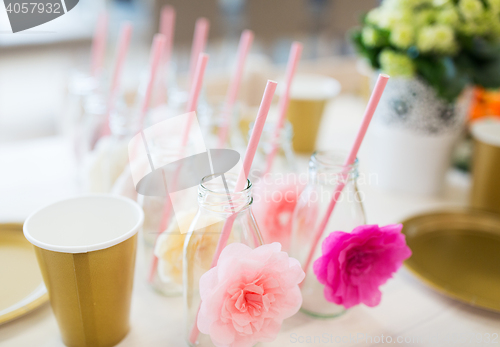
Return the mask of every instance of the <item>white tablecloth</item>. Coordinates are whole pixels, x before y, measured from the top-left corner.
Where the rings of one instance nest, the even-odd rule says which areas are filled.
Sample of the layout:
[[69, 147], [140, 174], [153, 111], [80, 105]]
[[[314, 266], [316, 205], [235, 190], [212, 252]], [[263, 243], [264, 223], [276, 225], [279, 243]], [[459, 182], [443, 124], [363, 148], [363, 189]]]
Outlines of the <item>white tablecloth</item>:
[[[500, 315], [471, 307], [447, 298], [427, 288], [403, 268], [395, 277], [382, 287], [383, 295], [381, 304], [375, 308], [369, 308], [362, 305], [351, 309], [341, 317], [331, 320], [315, 320], [301, 313], [285, 321], [277, 341], [261, 346], [290, 346], [377, 345], [383, 340], [387, 344], [389, 336], [395, 344], [412, 345], [409, 341], [420, 339], [416, 344], [420, 346], [456, 345], [453, 334], [465, 334], [467, 344], [480, 345], [471, 340], [472, 334], [500, 334]], [[63, 138], [46, 138], [27, 142], [7, 144], [0, 148], [0, 222], [22, 221], [34, 210], [48, 203], [77, 193], [75, 182], [75, 171], [69, 147]], [[182, 298], [166, 298], [155, 293], [145, 283], [142, 257], [139, 253], [131, 316], [132, 332], [118, 345], [122, 347], [143, 346], [185, 346]], [[467, 180], [459, 175], [451, 174], [442, 197], [422, 197], [382, 192], [368, 183], [359, 187], [366, 195], [365, 206], [369, 223], [385, 224], [397, 222], [413, 214], [446, 206], [463, 205], [467, 200]], [[0, 347], [30, 346], [63, 347], [56, 322], [49, 305], [45, 306], [15, 321], [0, 326]], [[320, 148], [342, 147], [347, 148], [353, 139], [363, 111], [363, 101], [345, 96], [332, 104], [324, 121], [318, 144]], [[363, 164], [363, 149], [358, 157]]]

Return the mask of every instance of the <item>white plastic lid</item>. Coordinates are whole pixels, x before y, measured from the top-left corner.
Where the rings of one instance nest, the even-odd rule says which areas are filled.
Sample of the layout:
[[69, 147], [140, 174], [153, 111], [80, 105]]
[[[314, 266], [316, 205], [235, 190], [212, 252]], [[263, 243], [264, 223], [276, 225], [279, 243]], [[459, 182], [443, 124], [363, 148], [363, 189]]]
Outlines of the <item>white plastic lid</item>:
[[497, 146], [500, 147], [500, 117], [489, 117], [478, 120], [472, 123], [471, 130], [473, 137], [477, 140], [493, 146]]
[[38, 247], [48, 250], [67, 253], [84, 253], [109, 248], [122, 242], [136, 234], [141, 227], [144, 219], [144, 214], [142, 209], [137, 203], [130, 199], [116, 195], [104, 194], [93, 194], [71, 198], [54, 203], [40, 209], [29, 216], [23, 226], [24, 234], [28, 241]]
[[[303, 100], [325, 100], [330, 99], [336, 96], [340, 93], [341, 87], [340, 83], [337, 80], [327, 76], [315, 74], [298, 74], [294, 76], [289, 98]], [[277, 92], [279, 96], [283, 93], [284, 83], [279, 83]]]

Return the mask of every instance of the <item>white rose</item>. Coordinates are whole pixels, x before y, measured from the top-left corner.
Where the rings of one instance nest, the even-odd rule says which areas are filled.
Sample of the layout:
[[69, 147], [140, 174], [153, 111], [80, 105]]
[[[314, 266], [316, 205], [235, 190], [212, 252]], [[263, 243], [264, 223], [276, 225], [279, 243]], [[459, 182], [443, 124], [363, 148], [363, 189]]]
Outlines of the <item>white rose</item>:
[[464, 18], [468, 19], [472, 19], [480, 17], [484, 10], [482, 2], [479, 0], [460, 0], [458, 6]]
[[484, 11], [480, 17], [475, 19], [467, 19], [465, 22], [458, 26], [458, 30], [463, 33], [470, 36], [479, 35], [484, 35], [490, 32], [494, 31], [494, 26], [499, 20], [497, 15], [493, 15], [491, 11]]
[[375, 8], [368, 12], [366, 16], [366, 22], [370, 24], [377, 25], [379, 25], [379, 21], [381, 10], [381, 8]]
[[448, 5], [450, 4], [453, 5], [451, 1], [452, 0], [433, 0], [432, 4], [437, 7]]
[[415, 26], [420, 27], [427, 26], [431, 24], [435, 20], [437, 13], [435, 10], [431, 9], [425, 9], [414, 13], [414, 14], [412, 18], [409, 22], [413, 23]]
[[489, 7], [493, 14], [498, 15], [500, 14], [500, 0], [488, 0], [488, 3]]
[[395, 52], [389, 49], [384, 49], [379, 56], [379, 61], [381, 66], [381, 70], [389, 75], [394, 76], [413, 77], [415, 74], [416, 68], [414, 63], [407, 55]]
[[435, 25], [434, 27], [436, 39], [436, 44], [435, 49], [440, 52], [449, 53], [453, 52], [456, 48], [455, 34], [453, 29], [449, 26], [445, 25]]
[[382, 4], [383, 7], [397, 9], [403, 9], [405, 8], [412, 9], [419, 6], [432, 3], [432, 0], [384, 0]]
[[456, 49], [456, 45], [454, 31], [450, 26], [438, 24], [422, 28], [419, 33], [417, 39], [417, 46], [420, 51], [425, 53], [432, 51], [439, 53], [443, 53], [448, 54], [453, 53]]
[[450, 6], [445, 8], [437, 14], [436, 21], [441, 24], [449, 25], [450, 26], [455, 27], [459, 24], [460, 18], [458, 13], [455, 9], [455, 8]]
[[380, 13], [378, 19], [378, 25], [382, 28], [392, 30], [396, 26], [400, 24], [411, 23], [412, 19], [412, 11], [406, 10], [383, 9]]
[[378, 45], [380, 37], [377, 31], [373, 28], [369, 26], [367, 26], [362, 29], [361, 35], [363, 43], [367, 46], [371, 47], [375, 47]]
[[395, 26], [391, 32], [390, 36], [390, 40], [393, 45], [397, 47], [402, 49], [406, 49], [411, 46], [414, 42], [414, 30], [412, 26], [407, 24], [400, 24]]
[[381, 28], [388, 29], [389, 29], [397, 23], [398, 21], [397, 11], [393, 10], [389, 10], [385, 9], [386, 10], [381, 11], [378, 18], [378, 24]]

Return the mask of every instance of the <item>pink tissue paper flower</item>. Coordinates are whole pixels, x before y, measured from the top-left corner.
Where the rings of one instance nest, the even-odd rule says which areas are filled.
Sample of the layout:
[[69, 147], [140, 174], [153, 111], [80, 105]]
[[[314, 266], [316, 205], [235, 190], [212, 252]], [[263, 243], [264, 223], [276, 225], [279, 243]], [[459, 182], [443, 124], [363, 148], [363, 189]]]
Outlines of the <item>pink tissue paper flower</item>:
[[332, 233], [322, 242], [322, 256], [315, 261], [313, 265], [314, 272], [319, 282], [325, 285], [324, 292], [326, 300], [348, 308], [363, 303], [372, 308], [381, 302], [381, 293], [378, 287], [385, 283], [401, 266], [404, 260], [411, 256], [411, 251], [406, 244], [405, 237], [401, 232], [402, 224], [383, 226], [373, 225], [363, 225], [356, 228], [350, 233], [338, 231]]
[[305, 275], [298, 261], [281, 251], [281, 245], [277, 243], [267, 244], [254, 249], [240, 243], [232, 243], [225, 247], [220, 256], [216, 267], [209, 270], [200, 278], [200, 293], [202, 302], [197, 321], [199, 332], [210, 335], [212, 342], [218, 347], [249, 347], [259, 342], [269, 342], [275, 339], [280, 329], [283, 320], [295, 314], [299, 309], [302, 303], [302, 297], [298, 284], [304, 279]]
[[279, 184], [269, 184], [262, 180], [255, 185], [254, 197], [258, 203], [253, 206], [253, 212], [256, 219], [265, 242], [268, 243], [277, 242], [281, 243], [283, 250], [287, 252], [290, 246], [290, 241], [292, 230], [292, 221], [293, 213], [299, 199], [299, 197], [304, 187], [305, 186], [292, 177], [286, 182]]

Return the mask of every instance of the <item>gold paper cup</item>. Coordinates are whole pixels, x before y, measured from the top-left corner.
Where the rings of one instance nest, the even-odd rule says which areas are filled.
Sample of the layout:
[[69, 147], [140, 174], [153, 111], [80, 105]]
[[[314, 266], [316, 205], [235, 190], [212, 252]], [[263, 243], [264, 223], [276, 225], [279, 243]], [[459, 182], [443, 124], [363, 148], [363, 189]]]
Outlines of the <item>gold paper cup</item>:
[[299, 74], [294, 78], [290, 93], [290, 100], [287, 112], [287, 117], [292, 125], [294, 136], [292, 142], [295, 152], [312, 153], [315, 149], [316, 140], [321, 121], [327, 102], [340, 93], [340, 83], [336, 80], [326, 76], [310, 74]]
[[142, 225], [144, 217], [141, 207], [133, 201], [124, 197], [109, 195], [87, 195], [61, 201], [45, 207], [32, 214], [24, 223], [24, 236], [34, 245], [38, 261], [49, 296], [52, 308], [60, 329], [63, 341], [69, 347], [101, 347], [114, 346], [126, 336], [129, 330], [129, 316], [133, 283], [137, 240], [137, 233]]
[[500, 213], [500, 118], [486, 118], [473, 123], [471, 129], [474, 139], [474, 147], [472, 171], [472, 178], [471, 206], [478, 209], [486, 210], [492, 212]]

